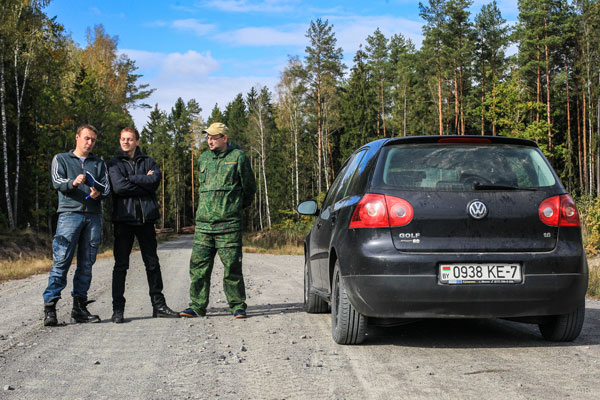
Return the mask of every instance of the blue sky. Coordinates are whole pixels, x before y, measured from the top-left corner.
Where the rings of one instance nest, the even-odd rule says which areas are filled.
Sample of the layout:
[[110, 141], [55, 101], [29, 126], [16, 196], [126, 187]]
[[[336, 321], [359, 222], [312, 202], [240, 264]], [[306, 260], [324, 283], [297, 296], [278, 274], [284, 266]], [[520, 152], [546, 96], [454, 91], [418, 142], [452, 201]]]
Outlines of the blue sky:
[[[333, 24], [339, 47], [343, 48], [345, 64], [350, 68], [353, 56], [361, 43], [378, 28], [388, 37], [398, 33], [412, 40], [419, 46], [422, 39], [421, 30], [423, 22], [419, 16], [418, 2], [402, 0], [340, 1], [260, 0], [204, 0], [188, 1], [132, 0], [128, 2], [113, 0], [52, 0], [45, 12], [51, 17], [56, 16], [77, 43], [85, 47], [87, 28], [101, 23], [109, 35], [118, 37], [118, 49], [136, 62], [143, 81], [157, 90], [147, 102], [168, 112], [179, 96], [186, 101], [194, 97], [203, 109], [202, 114], [206, 119], [216, 102], [222, 110], [240, 92], [245, 93], [253, 86], [267, 85], [273, 91], [290, 54], [304, 58], [304, 50], [308, 43], [305, 35], [311, 20], [321, 18]], [[497, 0], [504, 18], [515, 22], [517, 15], [517, 0]], [[145, 125], [149, 110], [131, 109], [138, 130]], [[472, 14], [476, 14], [487, 1], [473, 1]]]

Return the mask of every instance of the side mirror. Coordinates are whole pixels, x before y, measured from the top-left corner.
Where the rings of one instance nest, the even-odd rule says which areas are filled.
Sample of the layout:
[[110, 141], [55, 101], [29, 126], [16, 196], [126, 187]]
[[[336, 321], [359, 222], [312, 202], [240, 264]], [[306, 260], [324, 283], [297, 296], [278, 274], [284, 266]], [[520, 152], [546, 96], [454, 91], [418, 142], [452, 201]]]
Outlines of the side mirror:
[[312, 200], [308, 200], [303, 202], [298, 205], [297, 210], [298, 213], [304, 215], [314, 216], [318, 214], [318, 205], [316, 201]]

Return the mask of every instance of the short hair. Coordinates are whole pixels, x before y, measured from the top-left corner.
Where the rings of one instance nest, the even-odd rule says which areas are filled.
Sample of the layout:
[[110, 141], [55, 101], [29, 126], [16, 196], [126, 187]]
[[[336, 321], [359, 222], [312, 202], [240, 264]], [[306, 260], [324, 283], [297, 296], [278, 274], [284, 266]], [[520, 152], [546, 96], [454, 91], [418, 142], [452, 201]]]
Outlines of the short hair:
[[80, 135], [81, 132], [85, 129], [92, 131], [98, 136], [98, 130], [92, 125], [88, 124], [84, 124], [84, 125], [79, 126], [77, 130], [76, 135]]
[[141, 139], [140, 138], [139, 132], [134, 127], [128, 126], [121, 130], [120, 134], [123, 132], [127, 132], [132, 133], [135, 135], [136, 139], [137, 140]]

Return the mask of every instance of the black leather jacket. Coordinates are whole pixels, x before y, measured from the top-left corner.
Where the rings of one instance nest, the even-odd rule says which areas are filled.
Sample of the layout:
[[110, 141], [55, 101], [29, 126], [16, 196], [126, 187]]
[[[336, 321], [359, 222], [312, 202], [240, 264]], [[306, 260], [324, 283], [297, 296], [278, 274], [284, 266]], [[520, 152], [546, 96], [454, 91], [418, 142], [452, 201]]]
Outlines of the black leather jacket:
[[[112, 218], [113, 222], [122, 222], [136, 224], [155, 222], [160, 216], [155, 193], [161, 182], [161, 171], [153, 158], [142, 153], [138, 146], [132, 160], [126, 152], [119, 150], [116, 156], [109, 161], [108, 167], [113, 196], [113, 207]], [[152, 175], [146, 175], [149, 170], [155, 171]]]

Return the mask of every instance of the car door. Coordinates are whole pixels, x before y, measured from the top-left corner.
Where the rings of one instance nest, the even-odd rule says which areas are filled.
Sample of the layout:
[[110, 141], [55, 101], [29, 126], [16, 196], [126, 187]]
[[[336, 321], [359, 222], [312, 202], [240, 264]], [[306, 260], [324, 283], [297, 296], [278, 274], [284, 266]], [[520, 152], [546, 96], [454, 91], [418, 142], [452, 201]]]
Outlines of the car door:
[[340, 186], [340, 183], [350, 164], [356, 155], [352, 155], [344, 165], [328, 191], [319, 215], [312, 230], [310, 242], [311, 252], [310, 263], [311, 261], [311, 277], [315, 288], [321, 290], [329, 289], [324, 284], [328, 279], [328, 267], [329, 247], [332, 231], [336, 222], [337, 214], [333, 209], [334, 199]]

